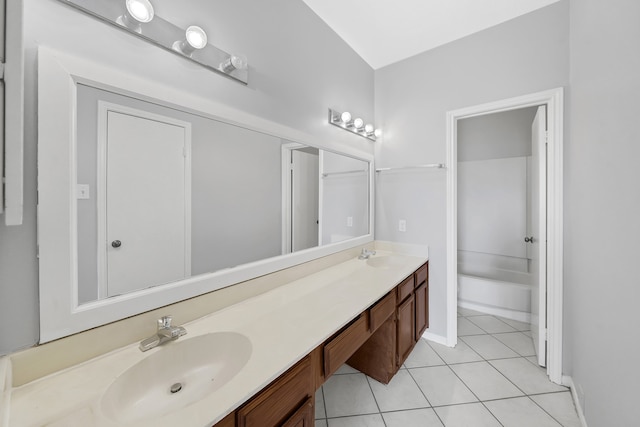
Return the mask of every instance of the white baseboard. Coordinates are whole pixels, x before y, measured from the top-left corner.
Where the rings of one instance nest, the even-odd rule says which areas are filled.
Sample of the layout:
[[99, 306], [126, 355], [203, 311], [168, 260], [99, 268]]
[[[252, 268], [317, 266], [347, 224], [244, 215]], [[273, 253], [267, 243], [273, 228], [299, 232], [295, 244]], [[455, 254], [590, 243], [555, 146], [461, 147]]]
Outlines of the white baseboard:
[[458, 300], [458, 306], [464, 308], [473, 310], [488, 314], [497, 316], [522, 322], [526, 323], [530, 323], [531, 319], [530, 313], [525, 312], [517, 311], [479, 304]]
[[584, 412], [576, 390], [575, 384], [571, 376], [566, 376], [562, 375], [562, 385], [569, 387], [571, 391], [571, 393], [577, 413], [581, 423], [582, 427], [588, 427], [586, 420], [584, 416]]
[[434, 334], [428, 331], [425, 331], [421, 337], [427, 340], [443, 345], [448, 346], [447, 342], [447, 338], [443, 336]]

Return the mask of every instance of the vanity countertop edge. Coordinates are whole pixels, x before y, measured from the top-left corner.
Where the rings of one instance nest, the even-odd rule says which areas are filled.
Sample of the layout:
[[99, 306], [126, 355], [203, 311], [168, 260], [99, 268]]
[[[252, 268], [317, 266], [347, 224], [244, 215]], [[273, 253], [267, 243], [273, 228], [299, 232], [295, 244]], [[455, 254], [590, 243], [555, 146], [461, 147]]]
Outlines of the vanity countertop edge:
[[[395, 256], [398, 262], [387, 268], [370, 267], [366, 261], [355, 258], [283, 285], [266, 293], [248, 299], [183, 325], [189, 333], [178, 341], [213, 332], [230, 331], [241, 333], [249, 338], [253, 347], [251, 356], [245, 367], [226, 385], [197, 402], [163, 417], [138, 421], [131, 426], [211, 426], [237, 408], [382, 297], [429, 259], [426, 246], [418, 249], [386, 242], [376, 242], [377, 254], [371, 257]], [[143, 353], [138, 348], [137, 342], [80, 364], [15, 388], [6, 387], [4, 394], [4, 417], [0, 417], [3, 427], [24, 426], [93, 426], [108, 427], [120, 425], [103, 414], [100, 405], [101, 396], [113, 381], [129, 368], [155, 351], [162, 351], [162, 347]]]

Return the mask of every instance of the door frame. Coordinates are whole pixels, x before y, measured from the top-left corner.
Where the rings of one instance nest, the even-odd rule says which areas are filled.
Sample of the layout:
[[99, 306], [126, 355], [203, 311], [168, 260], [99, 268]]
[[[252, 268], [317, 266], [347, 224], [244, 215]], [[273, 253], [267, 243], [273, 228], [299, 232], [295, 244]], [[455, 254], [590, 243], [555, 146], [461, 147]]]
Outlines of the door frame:
[[554, 383], [562, 383], [563, 265], [563, 118], [564, 114], [563, 95], [563, 87], [549, 90], [450, 111], [446, 113], [447, 127], [446, 143], [447, 159], [447, 222], [446, 226], [447, 244], [447, 289], [446, 293], [447, 309], [447, 345], [452, 347], [457, 344], [457, 143], [457, 121], [462, 119], [529, 107], [543, 105], [547, 105], [547, 269], [546, 273], [547, 287], [547, 374]]
[[192, 140], [191, 123], [189, 122], [114, 103], [102, 100], [98, 100], [98, 113], [97, 128], [98, 132], [97, 145], [97, 234], [98, 246], [97, 250], [98, 282], [98, 299], [108, 298], [107, 263], [107, 220], [106, 215], [107, 193], [106, 188], [107, 176], [108, 112], [114, 112], [138, 117], [183, 128], [185, 133], [185, 190], [185, 274], [187, 278], [191, 276], [192, 224], [191, 206], [192, 202], [191, 185], [191, 163]]
[[[281, 148], [281, 178], [282, 210], [281, 233], [282, 237], [281, 244], [281, 254], [287, 254], [292, 252], [292, 242], [293, 238], [291, 229], [292, 227], [292, 196], [291, 161], [292, 151], [310, 147], [307, 145], [295, 142], [287, 142], [283, 141]], [[321, 177], [323, 164], [323, 150], [318, 148], [319, 164], [319, 172], [318, 213], [318, 219], [319, 223], [318, 232], [318, 246], [322, 245], [321, 239], [322, 233], [322, 196], [323, 186]]]

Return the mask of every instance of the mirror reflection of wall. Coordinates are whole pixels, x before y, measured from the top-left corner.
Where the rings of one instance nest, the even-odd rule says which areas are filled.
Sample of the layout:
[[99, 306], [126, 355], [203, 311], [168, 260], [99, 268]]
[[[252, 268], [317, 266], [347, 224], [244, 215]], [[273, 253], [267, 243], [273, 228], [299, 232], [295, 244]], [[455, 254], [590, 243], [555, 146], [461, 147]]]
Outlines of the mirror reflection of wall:
[[322, 209], [321, 220], [321, 244], [333, 243], [369, 233], [369, 167], [368, 163], [361, 160], [352, 158], [329, 152], [323, 152]]
[[294, 143], [290, 153], [298, 164], [295, 180], [291, 182], [291, 210], [288, 214], [283, 199], [283, 147], [292, 146], [290, 141], [156, 103], [78, 83], [77, 209], [78, 215], [78, 299], [81, 304], [198, 275], [286, 254], [284, 240], [290, 238], [290, 250], [296, 251], [368, 234], [368, 162]]

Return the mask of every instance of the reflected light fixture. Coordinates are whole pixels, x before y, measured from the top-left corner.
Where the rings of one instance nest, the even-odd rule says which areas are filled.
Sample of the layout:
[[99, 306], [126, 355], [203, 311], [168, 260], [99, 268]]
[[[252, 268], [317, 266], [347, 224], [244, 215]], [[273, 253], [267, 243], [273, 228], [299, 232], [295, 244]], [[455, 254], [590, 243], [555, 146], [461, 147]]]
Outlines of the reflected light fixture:
[[185, 39], [174, 42], [173, 49], [184, 54], [184, 55], [189, 56], [196, 50], [202, 49], [206, 46], [208, 41], [206, 32], [201, 27], [193, 25], [188, 27], [185, 32]]
[[246, 55], [230, 55], [230, 57], [220, 65], [220, 69], [226, 73], [229, 73], [235, 70], [246, 70], [248, 62]]
[[366, 124], [364, 128], [365, 133], [368, 135], [372, 134], [374, 131], [374, 126], [370, 124]]
[[352, 119], [352, 114], [347, 111], [341, 113], [329, 108], [329, 123], [333, 125], [366, 138], [372, 141], [376, 141], [382, 134], [381, 130], [376, 128], [371, 124], [365, 124], [363, 119], [359, 118]]
[[149, 0], [126, 0], [124, 13], [116, 19], [117, 23], [129, 29], [138, 33], [142, 33], [142, 28], [141, 24], [150, 22], [154, 17], [154, 9]]

